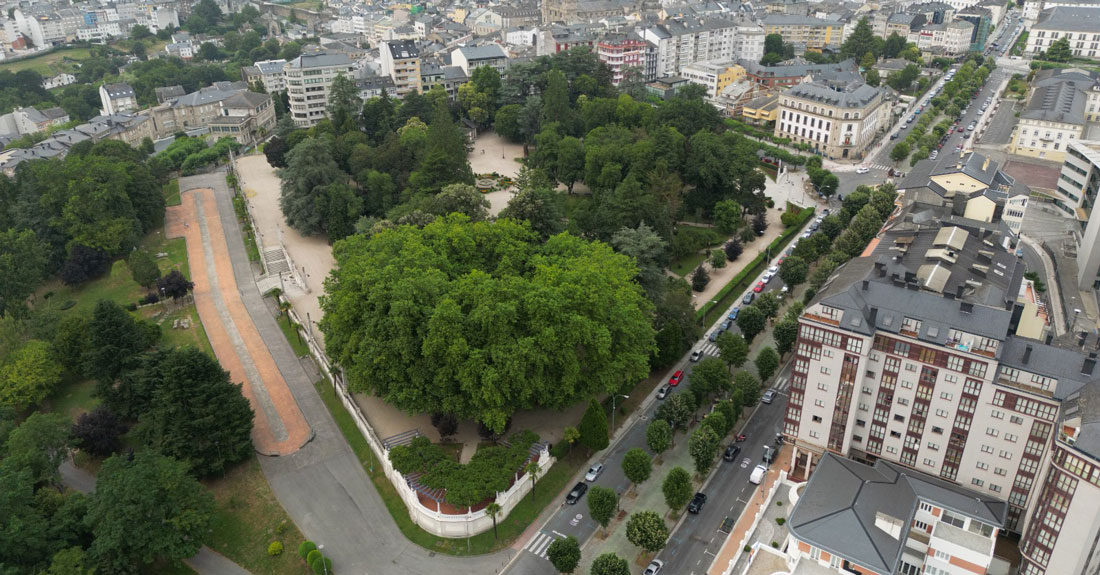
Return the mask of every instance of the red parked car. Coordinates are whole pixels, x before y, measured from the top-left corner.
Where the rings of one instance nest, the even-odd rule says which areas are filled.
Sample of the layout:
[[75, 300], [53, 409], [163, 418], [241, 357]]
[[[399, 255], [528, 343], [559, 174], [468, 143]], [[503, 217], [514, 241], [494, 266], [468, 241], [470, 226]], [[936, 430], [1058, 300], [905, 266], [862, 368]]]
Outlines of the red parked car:
[[753, 290], [755, 293], [759, 293], [763, 291], [765, 287], [765, 282], [761, 281], [754, 286]]
[[668, 384], [674, 387], [678, 385], [682, 381], [683, 377], [683, 372], [678, 369], [671, 377]]

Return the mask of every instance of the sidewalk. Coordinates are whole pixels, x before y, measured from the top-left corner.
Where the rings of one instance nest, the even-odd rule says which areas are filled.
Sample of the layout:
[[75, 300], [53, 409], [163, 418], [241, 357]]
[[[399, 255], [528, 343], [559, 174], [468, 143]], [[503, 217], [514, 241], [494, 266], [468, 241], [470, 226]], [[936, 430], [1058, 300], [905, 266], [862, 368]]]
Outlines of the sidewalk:
[[[776, 462], [770, 467], [765, 480], [756, 490], [707, 571], [708, 575], [723, 575], [729, 573], [738, 573], [743, 569], [748, 556], [742, 554], [743, 546], [758, 542], [769, 546], [773, 540], [782, 547], [785, 538], [786, 528], [780, 528], [784, 535], [780, 537], [772, 517], [776, 515], [785, 519], [789, 503], [784, 496], [784, 485], [780, 484], [775, 497], [769, 497], [771, 490], [777, 487], [780, 481], [780, 472], [788, 469], [792, 463], [793, 447], [787, 443], [781, 448]], [[765, 525], [757, 516], [766, 504], [780, 511], [766, 510], [763, 520], [773, 522]], [[784, 501], [784, 507], [775, 506], [773, 500]], [[733, 569], [736, 560], [738, 569]]]
[[[675, 517], [670, 516], [661, 487], [665, 478], [674, 467], [679, 466], [694, 474], [694, 464], [688, 448], [689, 438], [692, 428], [686, 433], [678, 433], [675, 438], [675, 444], [662, 455], [662, 464], [654, 467], [650, 478], [645, 482], [634, 487], [633, 495], [621, 494], [619, 504], [621, 512], [612, 520], [607, 529], [609, 533], [606, 539], [601, 539], [601, 529], [587, 542], [582, 542], [584, 551], [577, 573], [588, 573], [593, 560], [601, 554], [612, 552], [631, 562], [641, 553], [640, 548], [627, 541], [625, 523], [631, 513], [638, 511], [648, 510], [656, 512], [664, 517], [666, 525], [672, 530], [676, 522], [687, 512], [686, 507]], [[722, 464], [720, 459], [715, 466]]]
[[[577, 571], [581, 573], [587, 572], [592, 561], [601, 554], [613, 552], [631, 562], [641, 551], [626, 539], [625, 521], [634, 511], [651, 510], [663, 515], [671, 533], [687, 509], [683, 510], [675, 517], [669, 516], [662, 489], [664, 479], [673, 467], [680, 466], [694, 474], [694, 463], [689, 450], [689, 436], [699, 426], [696, 424], [685, 432], [676, 434], [674, 445], [662, 455], [662, 463], [654, 466], [650, 479], [634, 488], [633, 497], [623, 494], [620, 498], [621, 513], [609, 524], [606, 540], [599, 536], [600, 530], [588, 542], [582, 542], [582, 559]], [[755, 338], [750, 346], [750, 358], [741, 369], [756, 374], [756, 369], [752, 358], [765, 346], [776, 346], [769, 326], [768, 330]], [[782, 450], [768, 477], [778, 477], [778, 470], [789, 468], [791, 459], [791, 449], [786, 445]], [[721, 443], [744, 427], [754, 412], [753, 408], [745, 408], [730, 434]], [[703, 482], [693, 482], [696, 491], [711, 478], [722, 462], [718, 460]], [[767, 389], [771, 384], [764, 381], [761, 388]], [[782, 372], [782, 366], [777, 372]]]
[[[730, 280], [743, 270], [759, 253], [763, 253], [766, 249], [784, 230], [780, 218], [781, 212], [773, 209], [767, 211], [768, 228], [763, 236], [759, 236], [751, 243], [744, 245], [742, 254], [735, 262], [727, 262], [723, 268], [716, 269], [711, 266], [708, 257], [703, 264], [710, 275], [710, 280], [703, 292], [692, 292], [692, 303], [695, 309], [699, 309], [706, 303], [715, 298], [716, 294], [728, 284]], [[690, 283], [691, 271], [682, 278]], [[677, 277], [670, 270], [670, 276]], [[722, 249], [721, 246], [713, 249]]]

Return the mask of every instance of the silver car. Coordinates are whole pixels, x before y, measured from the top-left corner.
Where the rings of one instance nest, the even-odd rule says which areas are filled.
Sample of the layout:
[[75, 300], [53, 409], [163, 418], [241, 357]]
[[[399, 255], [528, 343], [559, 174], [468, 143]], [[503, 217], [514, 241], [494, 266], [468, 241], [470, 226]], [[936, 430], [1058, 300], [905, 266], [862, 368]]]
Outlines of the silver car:
[[771, 404], [778, 393], [775, 389], [769, 389], [765, 391], [760, 401], [765, 404]]
[[643, 573], [643, 575], [658, 575], [661, 571], [664, 565], [663, 561], [657, 559], [652, 560]]
[[603, 463], [596, 463], [589, 469], [585, 476], [585, 480], [589, 482], [595, 481], [603, 471], [604, 467]]

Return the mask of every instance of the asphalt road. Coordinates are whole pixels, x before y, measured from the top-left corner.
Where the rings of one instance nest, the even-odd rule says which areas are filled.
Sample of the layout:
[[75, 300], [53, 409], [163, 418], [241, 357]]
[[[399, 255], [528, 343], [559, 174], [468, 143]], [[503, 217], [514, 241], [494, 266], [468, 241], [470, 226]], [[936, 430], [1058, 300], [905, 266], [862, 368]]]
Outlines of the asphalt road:
[[[895, 166], [889, 155], [895, 144], [901, 141], [914, 129], [915, 123], [897, 129], [898, 137], [892, 140], [877, 153], [862, 164], [870, 168], [868, 174], [859, 174], [852, 172], [841, 174], [841, 184], [838, 188], [838, 195], [843, 195], [855, 190], [860, 185], [874, 186], [885, 182], [887, 178], [886, 168]], [[944, 160], [949, 157], [953, 160], [959, 157], [954, 151], [955, 146], [962, 142], [964, 149], [972, 147], [972, 135], [968, 138], [957, 132], [958, 127], [966, 127], [972, 122], [976, 123], [981, 117], [977, 114], [985, 100], [1010, 72], [999, 66], [989, 77], [977, 97], [972, 100], [965, 115], [940, 151], [937, 160], [920, 160], [924, 162]], [[1015, 21], [1006, 17], [1003, 21], [1002, 27], [990, 41], [1000, 44], [997, 50], [987, 49], [985, 56], [1000, 56], [1003, 50], [1009, 49], [1016, 38]], [[1008, 140], [999, 131], [1007, 130], [1010, 134], [1013, 124], [1002, 122], [989, 129], [995, 133], [987, 134], [987, 138]], [[943, 85], [944, 81], [942, 77], [929, 90], [921, 101], [930, 100], [927, 94]], [[904, 122], [912, 113], [901, 115], [899, 121]], [[901, 171], [908, 172], [911, 168], [904, 164], [900, 166]], [[998, 117], [1003, 118], [1005, 113], [998, 108]], [[993, 112], [992, 103], [985, 113]], [[1007, 112], [1012, 120], [1011, 112]]]
[[[717, 470], [702, 490], [709, 499], [700, 514], [689, 514], [672, 534], [666, 547], [657, 557], [665, 562], [664, 573], [698, 575], [706, 572], [728, 534], [719, 529], [726, 518], [737, 521], [757, 486], [748, 482], [752, 469], [761, 463], [765, 445], [774, 445], [775, 435], [781, 431], [781, 423], [786, 405], [786, 392], [782, 391], [772, 404], [760, 404], [747, 421], [743, 433], [748, 437], [741, 443], [742, 451], [732, 463], [719, 459]], [[789, 380], [789, 362], [777, 380], [785, 389]]]

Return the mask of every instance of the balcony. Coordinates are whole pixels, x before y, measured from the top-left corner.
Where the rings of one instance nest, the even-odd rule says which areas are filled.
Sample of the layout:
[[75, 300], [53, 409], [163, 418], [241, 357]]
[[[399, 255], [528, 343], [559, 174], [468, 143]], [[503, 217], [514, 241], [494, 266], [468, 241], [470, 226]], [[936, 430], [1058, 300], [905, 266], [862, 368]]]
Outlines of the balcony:
[[836, 326], [840, 326], [840, 321], [823, 316], [810, 313], [807, 312], [803, 314], [803, 317], [816, 321], [830, 325]]

